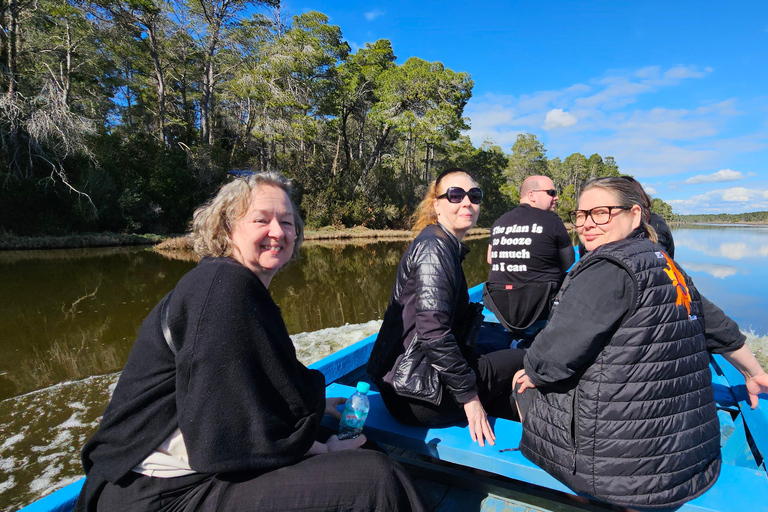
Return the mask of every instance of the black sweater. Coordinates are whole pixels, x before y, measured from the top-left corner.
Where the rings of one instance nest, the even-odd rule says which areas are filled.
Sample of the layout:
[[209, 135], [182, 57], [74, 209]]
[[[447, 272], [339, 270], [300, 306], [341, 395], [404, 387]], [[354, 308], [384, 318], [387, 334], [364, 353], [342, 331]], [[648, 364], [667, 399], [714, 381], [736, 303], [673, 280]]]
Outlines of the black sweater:
[[205, 258], [178, 282], [169, 304], [170, 326], [179, 350], [175, 360], [162, 335], [159, 322], [159, 306], [154, 308], [142, 325], [98, 432], [88, 441], [83, 451], [83, 463], [90, 480], [94, 471], [100, 479], [116, 482], [146, 457], [177, 427], [181, 429], [188, 452], [190, 467], [197, 472], [208, 473], [281, 467], [300, 460], [313, 444], [325, 406], [324, 377], [320, 372], [309, 370], [298, 361], [279, 309], [255, 274], [231, 258]]

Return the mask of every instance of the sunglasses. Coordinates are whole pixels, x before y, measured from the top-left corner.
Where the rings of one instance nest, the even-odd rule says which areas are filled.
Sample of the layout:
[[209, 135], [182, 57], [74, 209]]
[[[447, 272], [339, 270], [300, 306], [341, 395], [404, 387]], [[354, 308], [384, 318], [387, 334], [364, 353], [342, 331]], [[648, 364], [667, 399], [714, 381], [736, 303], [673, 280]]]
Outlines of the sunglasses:
[[458, 187], [449, 187], [446, 192], [438, 196], [437, 199], [446, 198], [451, 203], [461, 203], [467, 195], [469, 196], [470, 202], [474, 204], [480, 204], [483, 197], [483, 193], [481, 189], [476, 187], [472, 188], [468, 191], [466, 191], [462, 188]]
[[534, 192], [539, 191], [545, 192], [549, 196], [555, 198], [553, 197], [557, 196], [557, 193], [555, 189], [549, 189], [545, 190], [543, 189], [539, 189], [537, 190], [533, 190]]

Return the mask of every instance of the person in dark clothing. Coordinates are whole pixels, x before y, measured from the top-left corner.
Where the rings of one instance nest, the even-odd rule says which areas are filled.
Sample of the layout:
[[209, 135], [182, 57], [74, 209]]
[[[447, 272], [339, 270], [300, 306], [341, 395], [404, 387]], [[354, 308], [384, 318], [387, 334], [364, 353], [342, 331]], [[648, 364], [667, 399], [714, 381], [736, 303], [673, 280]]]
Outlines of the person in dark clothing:
[[494, 435], [487, 417], [486, 408], [495, 416], [515, 418], [517, 414], [510, 404], [512, 376], [522, 365], [523, 351], [510, 349], [478, 355], [473, 348], [473, 335], [482, 320], [482, 309], [470, 303], [462, 262], [469, 249], [460, 242], [477, 220], [482, 193], [473, 179], [463, 170], [454, 168], [443, 172], [430, 186], [416, 213], [414, 229], [418, 234], [400, 260], [392, 294], [368, 364], [368, 373], [377, 386], [388, 409], [395, 418], [406, 424], [436, 426], [468, 419], [471, 438], [482, 446], [487, 442], [494, 444]]
[[662, 216], [654, 212], [649, 210], [649, 216], [647, 223], [656, 230], [657, 238], [657, 242], [672, 259], [674, 259], [675, 249], [674, 240], [670, 228]]
[[654, 243], [655, 232], [647, 226], [643, 213], [643, 200], [634, 184], [620, 178], [600, 178], [587, 184], [571, 217], [588, 252], [568, 274], [560, 291], [547, 326], [539, 333], [526, 355], [523, 368], [515, 377], [515, 397], [522, 417], [523, 435], [520, 446], [522, 454], [576, 491], [631, 509], [676, 507], [702, 494], [713, 485], [720, 471], [719, 427], [709, 367], [709, 353], [720, 353], [744, 374], [752, 406], [757, 406], [757, 394], [768, 391], [768, 377], [746, 345], [737, 325], [713, 304], [700, 295], [684, 271]]
[[527, 329], [533, 324], [548, 317], [551, 302], [559, 289], [565, 274], [575, 261], [575, 254], [571, 239], [562, 221], [554, 212], [558, 197], [553, 181], [545, 176], [528, 176], [520, 187], [520, 205], [497, 219], [491, 227], [487, 258], [490, 268], [488, 280], [484, 287], [484, 304], [495, 313], [500, 322], [510, 333], [514, 339], [530, 341], [536, 331]]
[[260, 173], [225, 184], [213, 200], [195, 212], [192, 235], [197, 253], [204, 257], [152, 311], [144, 321], [99, 428], [84, 447], [82, 457], [87, 478], [75, 509], [79, 512], [124, 511], [226, 511], [354, 510], [377, 511], [424, 510], [420, 497], [404, 471], [382, 453], [356, 449], [365, 442], [365, 436], [341, 441], [334, 435], [323, 441], [319, 427], [324, 414], [341, 417], [336, 408], [346, 399], [325, 397], [324, 375], [299, 363], [279, 309], [267, 291], [273, 276], [297, 253], [302, 241], [303, 226], [291, 199], [290, 183], [277, 173]]

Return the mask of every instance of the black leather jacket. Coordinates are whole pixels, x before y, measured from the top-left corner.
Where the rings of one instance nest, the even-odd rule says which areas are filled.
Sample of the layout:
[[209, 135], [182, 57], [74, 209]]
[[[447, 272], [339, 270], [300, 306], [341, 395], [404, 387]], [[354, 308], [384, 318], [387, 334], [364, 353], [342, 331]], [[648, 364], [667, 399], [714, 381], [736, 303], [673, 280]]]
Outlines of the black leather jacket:
[[461, 264], [468, 249], [439, 224], [428, 225], [416, 238], [400, 260], [394, 287], [382, 325], [368, 364], [368, 373], [379, 388], [389, 387], [399, 395], [416, 398], [439, 405], [444, 385], [459, 403], [465, 403], [477, 395], [476, 376], [461, 353], [456, 331], [466, 324], [467, 318], [471, 313], [466, 282]]

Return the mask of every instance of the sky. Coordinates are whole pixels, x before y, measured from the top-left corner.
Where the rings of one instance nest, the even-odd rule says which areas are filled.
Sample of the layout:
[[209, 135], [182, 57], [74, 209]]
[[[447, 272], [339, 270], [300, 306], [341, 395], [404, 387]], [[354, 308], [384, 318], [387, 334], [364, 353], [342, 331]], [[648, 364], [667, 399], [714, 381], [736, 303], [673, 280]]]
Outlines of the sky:
[[650, 194], [671, 204], [675, 213], [734, 213], [768, 210], [768, 0], [717, 2], [709, 0], [507, 1], [360, 0], [356, 2], [323, 0], [283, 0], [283, 12], [293, 15], [313, 10], [329, 15], [329, 24], [338, 25], [353, 51], [379, 39], [390, 39], [399, 65], [411, 57], [440, 62], [455, 72], [469, 72], [474, 82], [473, 95], [464, 112], [472, 128], [467, 133], [477, 147], [488, 140], [509, 153], [519, 133], [532, 133], [545, 145], [548, 158], [564, 158], [576, 152], [614, 157], [621, 172], [635, 176]]

